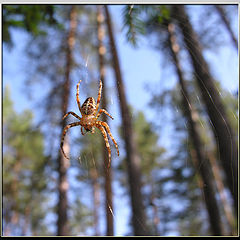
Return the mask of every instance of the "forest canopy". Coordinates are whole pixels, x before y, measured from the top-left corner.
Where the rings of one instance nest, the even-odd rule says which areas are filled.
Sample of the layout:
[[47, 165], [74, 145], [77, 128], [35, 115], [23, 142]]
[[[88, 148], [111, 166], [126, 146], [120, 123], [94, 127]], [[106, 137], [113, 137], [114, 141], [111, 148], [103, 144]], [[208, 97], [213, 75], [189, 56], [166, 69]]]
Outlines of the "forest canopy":
[[3, 194], [2, 215], [3, 223], [2, 236], [194, 236], [238, 236], [238, 117], [238, 4], [212, 5], [146, 5], [142, 4], [118, 5], [86, 5], [2, 4], [3, 80], [2, 112], [3, 146]]

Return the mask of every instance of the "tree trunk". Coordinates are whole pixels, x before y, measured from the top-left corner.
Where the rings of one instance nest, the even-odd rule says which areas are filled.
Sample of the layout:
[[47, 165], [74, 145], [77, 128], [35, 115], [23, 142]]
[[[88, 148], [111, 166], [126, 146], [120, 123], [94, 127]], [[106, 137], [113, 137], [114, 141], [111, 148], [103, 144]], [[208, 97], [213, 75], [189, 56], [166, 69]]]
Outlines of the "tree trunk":
[[155, 203], [156, 197], [154, 187], [155, 186], [153, 181], [151, 180], [150, 179], [151, 185], [150, 183], [151, 189], [150, 200], [150, 204], [152, 208], [152, 219], [154, 234], [155, 236], [159, 236], [159, 232], [158, 228], [160, 221], [158, 209], [158, 207]]
[[24, 223], [22, 233], [23, 236], [26, 236], [28, 231], [30, 221], [30, 217], [31, 211], [30, 206], [26, 206], [24, 210]]
[[98, 212], [100, 207], [100, 186], [98, 182], [98, 176], [97, 171], [95, 167], [93, 167], [90, 169], [90, 173], [93, 189], [93, 220], [94, 224], [95, 236], [99, 236], [100, 235], [99, 226], [99, 216]]
[[14, 177], [10, 185], [12, 196], [13, 202], [12, 200], [12, 205], [11, 207], [9, 216], [10, 220], [7, 226], [5, 231], [4, 231], [6, 236], [14, 235], [14, 230], [19, 223], [19, 212], [20, 214], [19, 205], [18, 193], [19, 183], [19, 176], [21, 169], [21, 157], [18, 152], [16, 155], [16, 161], [13, 166], [13, 169]]
[[214, 5], [214, 6], [216, 9], [219, 15], [225, 26], [231, 37], [231, 39], [233, 43], [233, 44], [238, 51], [238, 42], [231, 28], [230, 23], [227, 17], [226, 16], [224, 9], [224, 7], [220, 5]]
[[189, 129], [189, 134], [194, 146], [193, 155], [195, 156], [196, 162], [197, 171], [199, 171], [204, 184], [203, 186], [204, 198], [208, 213], [211, 228], [214, 235], [222, 235], [223, 231], [222, 231], [220, 214], [217, 201], [215, 197], [215, 190], [213, 182], [212, 171], [211, 173], [210, 165], [208, 160], [205, 156], [200, 137], [197, 127], [196, 116], [197, 114], [192, 105], [183, 76], [180, 64], [178, 55], [179, 51], [179, 46], [176, 41], [176, 38], [174, 28], [174, 24], [170, 23], [167, 28], [168, 28], [168, 32], [169, 36], [168, 41], [169, 47], [176, 69], [179, 81], [181, 87], [183, 108], [184, 110], [184, 115], [188, 121]]
[[[103, 165], [105, 181], [105, 200], [106, 222], [107, 227], [106, 231], [106, 235], [109, 236], [113, 236], [114, 234], [113, 217], [113, 212], [112, 191], [112, 184], [111, 186], [112, 178], [112, 174], [111, 167], [108, 168], [108, 152], [105, 145], [105, 141], [103, 139], [102, 146], [102, 151], [104, 162], [103, 160]], [[97, 15], [98, 37], [98, 46], [99, 62], [99, 66], [100, 78], [103, 84], [102, 94], [102, 98], [101, 100], [103, 109], [107, 109], [106, 89], [105, 80], [105, 76], [104, 57], [106, 50], [103, 44], [104, 34], [103, 21], [104, 23], [104, 16], [102, 10], [103, 6], [99, 5], [97, 7]], [[103, 122], [108, 122], [107, 116], [103, 113], [102, 118]]]
[[[61, 236], [70, 234], [68, 232], [67, 220], [68, 222], [67, 215], [67, 193], [69, 186], [67, 178], [67, 170], [69, 166], [69, 160], [64, 157], [61, 151], [58, 160], [59, 184], [58, 182], [59, 199], [57, 213], [58, 217], [57, 224], [57, 235]], [[70, 13], [70, 26], [69, 33], [67, 39], [66, 60], [65, 77], [65, 81], [63, 87], [62, 104], [61, 102], [62, 112], [63, 117], [67, 112], [69, 101], [69, 97], [71, 86], [70, 77], [70, 73], [72, 66], [73, 59], [72, 52], [75, 42], [75, 35], [77, 23], [77, 17], [76, 6], [72, 6]], [[66, 155], [69, 153], [69, 145], [67, 139], [69, 138], [65, 138], [64, 145]], [[61, 127], [63, 131], [66, 124], [66, 118], [61, 123]]]
[[234, 205], [237, 213], [238, 209], [238, 158], [237, 160], [238, 152], [237, 145], [235, 139], [232, 128], [230, 124], [229, 120], [226, 114], [225, 108], [219, 95], [215, 87], [214, 80], [209, 71], [208, 65], [203, 56], [199, 41], [195, 32], [193, 28], [185, 11], [184, 6], [180, 5], [174, 5], [174, 17], [178, 20], [178, 24], [182, 32], [185, 43], [191, 58], [195, 73], [196, 79], [204, 101], [213, 130], [220, 155], [220, 159], [227, 178], [227, 183], [233, 197], [234, 201]]
[[134, 141], [132, 125], [132, 121], [129, 110], [125, 93], [124, 85], [123, 83], [120, 66], [117, 49], [113, 33], [112, 26], [111, 17], [108, 10], [108, 6], [104, 5], [105, 9], [106, 19], [111, 48], [112, 54], [112, 59], [113, 67], [115, 72], [116, 84], [118, 92], [119, 97], [122, 120], [123, 128], [123, 133], [125, 145], [126, 153], [127, 168], [130, 187], [130, 191], [132, 210], [132, 221], [135, 235], [149, 235], [149, 231], [147, 228], [143, 202], [141, 190], [141, 183], [140, 160], [136, 148], [136, 144]]
[[228, 223], [229, 225], [229, 233], [226, 235], [236, 235], [237, 231], [235, 223], [234, 215], [231, 207], [228, 200], [228, 196], [226, 194], [224, 185], [222, 180], [221, 173], [220, 169], [217, 162], [215, 158], [212, 154], [209, 153], [208, 156], [210, 163], [212, 167], [213, 172], [217, 187], [219, 194], [223, 207], [224, 212]]

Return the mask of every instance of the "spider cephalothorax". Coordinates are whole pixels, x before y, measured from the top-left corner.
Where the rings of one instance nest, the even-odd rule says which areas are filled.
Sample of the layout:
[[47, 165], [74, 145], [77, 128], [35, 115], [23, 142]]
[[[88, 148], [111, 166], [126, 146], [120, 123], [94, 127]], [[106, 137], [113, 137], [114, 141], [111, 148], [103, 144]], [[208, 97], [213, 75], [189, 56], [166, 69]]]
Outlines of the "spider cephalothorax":
[[64, 156], [68, 159], [70, 158], [66, 156], [66, 155], [63, 149], [64, 138], [68, 129], [75, 126], [81, 126], [81, 132], [84, 136], [83, 127], [87, 132], [90, 131], [94, 134], [94, 126], [98, 128], [102, 133], [108, 150], [109, 156], [109, 161], [108, 168], [110, 165], [111, 155], [111, 151], [107, 135], [107, 132], [114, 143], [117, 150], [119, 156], [119, 152], [117, 144], [111, 133], [110, 129], [107, 123], [102, 121], [97, 120], [102, 112], [106, 114], [113, 119], [113, 117], [104, 109], [100, 109], [98, 113], [98, 110], [99, 106], [101, 97], [102, 85], [101, 79], [100, 82], [99, 91], [98, 93], [97, 104], [92, 96], [86, 99], [82, 106], [80, 105], [79, 92], [79, 86], [81, 81], [81, 79], [77, 85], [77, 91], [76, 98], [78, 106], [79, 109], [83, 117], [79, 117], [78, 115], [73, 112], [68, 112], [68, 113], [64, 115], [63, 119], [65, 118], [70, 114], [71, 114], [75, 117], [81, 121], [77, 122], [76, 122], [68, 124], [64, 129], [62, 134], [61, 145], [61, 149], [63, 153]]

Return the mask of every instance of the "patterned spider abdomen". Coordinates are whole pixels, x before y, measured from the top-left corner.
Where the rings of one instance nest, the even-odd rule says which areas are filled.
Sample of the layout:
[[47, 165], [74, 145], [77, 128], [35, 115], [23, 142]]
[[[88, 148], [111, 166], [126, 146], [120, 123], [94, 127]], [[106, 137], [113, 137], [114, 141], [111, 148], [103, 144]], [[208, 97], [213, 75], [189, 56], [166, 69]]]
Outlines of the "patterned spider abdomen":
[[94, 113], [96, 108], [96, 104], [94, 98], [92, 97], [88, 97], [82, 105], [82, 107], [81, 108], [83, 113], [87, 115], [95, 114]]

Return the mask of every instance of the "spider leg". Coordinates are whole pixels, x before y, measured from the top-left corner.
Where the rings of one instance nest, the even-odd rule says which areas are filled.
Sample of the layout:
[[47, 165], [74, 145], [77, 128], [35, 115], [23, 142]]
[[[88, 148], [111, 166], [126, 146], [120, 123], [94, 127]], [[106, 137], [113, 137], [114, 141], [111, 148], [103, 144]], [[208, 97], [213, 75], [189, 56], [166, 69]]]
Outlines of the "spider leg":
[[83, 132], [83, 127], [81, 125], [81, 134], [84, 135], [85, 135], [84, 130]]
[[80, 80], [77, 85], [77, 89], [76, 98], [78, 106], [80, 112], [82, 113], [81, 108], [79, 96], [79, 86], [82, 80]]
[[68, 115], [72, 114], [72, 115], [80, 120], [81, 120], [81, 117], [80, 117], [76, 114], [75, 113], [70, 111], [69, 113], [68, 111], [68, 113], [64, 115], [63, 119], [65, 119]]
[[91, 132], [93, 135], [95, 132], [95, 128], [93, 126]]
[[99, 117], [101, 113], [105, 113], [107, 115], [112, 119], [115, 119], [104, 109], [100, 109], [96, 117], [97, 119]]
[[96, 107], [96, 113], [98, 110], [99, 106], [101, 97], [102, 87], [102, 82], [100, 79], [99, 88], [98, 95]]
[[110, 167], [111, 159], [111, 152], [110, 145], [108, 139], [107, 134], [104, 128], [104, 127], [99, 124], [96, 124], [96, 127], [102, 132], [106, 146], [108, 151], [109, 159], [108, 168]]
[[60, 147], [65, 158], [69, 159], [69, 157], [67, 157], [63, 149], [64, 140], [67, 130], [72, 127], [80, 125], [80, 122], [76, 122], [66, 125], [62, 133], [61, 142]]
[[107, 132], [112, 140], [117, 150], [118, 155], [119, 157], [119, 151], [118, 146], [112, 134], [111, 133], [110, 129], [107, 123], [102, 121], [97, 121], [96, 123], [97, 125], [101, 125], [105, 127]]

